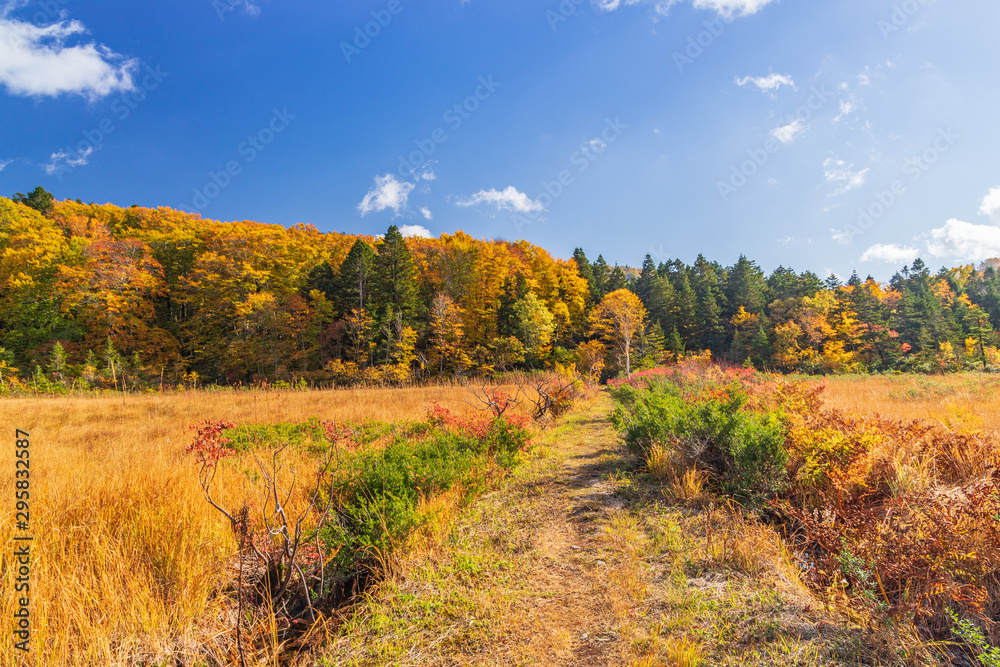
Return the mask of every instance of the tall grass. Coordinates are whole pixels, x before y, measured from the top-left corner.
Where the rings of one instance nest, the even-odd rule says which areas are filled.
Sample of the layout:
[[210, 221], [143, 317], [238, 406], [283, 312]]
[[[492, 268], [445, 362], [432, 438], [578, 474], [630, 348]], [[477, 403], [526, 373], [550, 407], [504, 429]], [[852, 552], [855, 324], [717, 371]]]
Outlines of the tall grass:
[[[444, 386], [409, 389], [364, 389], [306, 392], [231, 392], [95, 397], [55, 397], [0, 400], [0, 420], [9, 430], [9, 456], [1, 464], [0, 542], [10, 546], [15, 533], [13, 498], [15, 427], [31, 433], [32, 651], [21, 663], [6, 645], [0, 652], [0, 665], [154, 665], [179, 656], [186, 664], [195, 654], [215, 654], [223, 665], [231, 658], [212, 638], [233, 626], [232, 610], [223, 596], [216, 595], [223, 580], [233, 577], [227, 566], [237, 548], [229, 527], [202, 497], [192, 459], [183, 452], [192, 437], [187, 425], [206, 420], [228, 420], [241, 423], [303, 422], [313, 417], [336, 421], [421, 419], [432, 400], [459, 413], [470, 408], [466, 389]], [[216, 499], [231, 507], [252, 500], [250, 482], [239, 465], [220, 469], [216, 487], [226, 494]], [[15, 600], [9, 548], [0, 557], [0, 631], [9, 642]], [[310, 453], [297, 450], [289, 464], [309, 465]]]
[[[913, 621], [926, 638], [937, 640], [961, 639], [961, 629], [981, 628], [986, 641], [1000, 641], [997, 623], [1000, 605], [1000, 436], [985, 425], [996, 423], [997, 393], [989, 391], [993, 378], [859, 378], [791, 383], [777, 376], [747, 377], [718, 368], [682, 365], [674, 371], [623, 386], [613, 392], [618, 403], [614, 419], [627, 445], [646, 460], [648, 471], [676, 487], [676, 471], [695, 468], [709, 473], [712, 489], [780, 520], [801, 562], [803, 579], [829, 599], [872, 620]], [[824, 390], [835, 386], [831, 403], [839, 407], [865, 401], [860, 415], [829, 408]], [[765, 541], [733, 556], [736, 563], [765, 550]], [[765, 441], [769, 447], [757, 449], [746, 467], [739, 464], [749, 445]], [[966, 621], [967, 628], [952, 621], [956, 614]], [[754, 532], [749, 523], [739, 531], [744, 535]], [[753, 495], [767, 503], [745, 503]], [[743, 467], [756, 471], [757, 478], [745, 474]]]

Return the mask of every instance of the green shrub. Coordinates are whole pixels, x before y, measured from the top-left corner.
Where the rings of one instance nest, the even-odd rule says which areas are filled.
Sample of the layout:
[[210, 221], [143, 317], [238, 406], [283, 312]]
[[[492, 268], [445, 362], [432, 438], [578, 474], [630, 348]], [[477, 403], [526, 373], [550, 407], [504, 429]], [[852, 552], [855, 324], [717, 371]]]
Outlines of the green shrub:
[[617, 404], [611, 418], [630, 451], [645, 459], [655, 445], [667, 448], [682, 467], [696, 466], [710, 473], [723, 491], [744, 500], [752, 501], [779, 493], [787, 487], [786, 465], [789, 457], [785, 448], [786, 428], [775, 414], [757, 414], [744, 409], [747, 397], [734, 386], [721, 391], [685, 398], [678, 387], [669, 382], [650, 382], [647, 388], [622, 387], [612, 392]]

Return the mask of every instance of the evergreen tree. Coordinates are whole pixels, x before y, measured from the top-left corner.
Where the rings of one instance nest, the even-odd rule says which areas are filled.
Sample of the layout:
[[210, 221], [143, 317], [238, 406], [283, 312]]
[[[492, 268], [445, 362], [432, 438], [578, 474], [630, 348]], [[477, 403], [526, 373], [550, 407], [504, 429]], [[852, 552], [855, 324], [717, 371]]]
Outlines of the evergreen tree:
[[696, 299], [696, 317], [698, 329], [698, 340], [700, 347], [718, 353], [725, 350], [725, 330], [720, 303], [721, 292], [715, 267], [699, 254], [693, 268], [693, 280]]
[[608, 282], [611, 276], [611, 269], [604, 259], [600, 254], [592, 266], [592, 270], [594, 282], [594, 289], [592, 296], [595, 304], [601, 301], [606, 294], [610, 292], [608, 288]]
[[57, 341], [53, 347], [51, 354], [51, 359], [49, 369], [52, 374], [58, 377], [59, 381], [65, 382], [66, 360], [66, 356], [65, 351], [61, 343]]
[[694, 348], [700, 345], [697, 310], [698, 310], [697, 297], [690, 283], [688, 270], [681, 265], [681, 269], [677, 273], [673, 282], [675, 297], [675, 304], [672, 315], [674, 325], [673, 327], [679, 334], [687, 348]]
[[653, 281], [658, 276], [656, 267], [650, 255], [648, 253], [644, 259], [639, 277], [636, 281], [632, 288], [637, 295], [641, 299], [648, 309], [652, 290]]
[[780, 266], [767, 278], [768, 298], [768, 303], [780, 300], [784, 300], [801, 296], [799, 292], [799, 278], [793, 269]]
[[354, 244], [341, 266], [336, 277], [334, 292], [331, 299], [341, 315], [347, 315], [354, 309], [365, 310], [371, 298], [371, 284], [375, 273], [376, 255], [373, 248], [359, 238]]
[[389, 227], [382, 241], [378, 246], [378, 252], [375, 262], [374, 282], [372, 292], [376, 311], [388, 311], [390, 321], [395, 321], [399, 315], [402, 327], [412, 326], [417, 314], [417, 275], [409, 249], [404, 238], [397, 227], [394, 225]]
[[674, 354], [679, 355], [685, 352], [684, 344], [676, 327], [671, 329], [671, 330], [665, 341], [665, 349]]
[[305, 284], [302, 291], [303, 296], [307, 297], [313, 290], [317, 290], [323, 293], [329, 300], [334, 301], [336, 292], [337, 282], [337, 274], [328, 261], [324, 261], [312, 268], [308, 274]]
[[767, 302], [767, 285], [763, 272], [756, 263], [747, 259], [744, 255], [740, 255], [738, 262], [728, 271], [725, 294], [727, 299], [726, 320], [734, 316], [741, 306], [748, 312], [752, 314], [759, 314], [763, 312]]
[[13, 201], [23, 204], [38, 211], [44, 215], [50, 213], [55, 200], [53, 195], [47, 191], [41, 186], [37, 186], [32, 192], [27, 195], [21, 193], [17, 193], [12, 197]]
[[623, 269], [616, 264], [612, 270], [605, 286], [606, 294], [609, 294], [619, 290], [627, 288], [628, 282], [626, 275]]
[[589, 287], [589, 295], [590, 303], [595, 303], [599, 300], [597, 297], [597, 285], [595, 279], [594, 269], [588, 260], [584, 251], [580, 247], [574, 250], [573, 256], [577, 264], [579, 273], [587, 282]]

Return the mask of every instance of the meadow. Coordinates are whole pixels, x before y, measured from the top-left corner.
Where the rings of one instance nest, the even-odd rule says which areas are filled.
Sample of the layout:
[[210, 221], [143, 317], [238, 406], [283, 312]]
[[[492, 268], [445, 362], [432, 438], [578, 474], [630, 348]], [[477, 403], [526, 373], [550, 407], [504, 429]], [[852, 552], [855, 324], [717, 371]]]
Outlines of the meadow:
[[1000, 603], [1000, 488], [996, 472], [1000, 458], [996, 382], [991, 376], [883, 376], [824, 378], [789, 378], [694, 361], [620, 382], [613, 391], [617, 406], [611, 418], [630, 451], [644, 460], [649, 473], [663, 484], [665, 493], [683, 505], [723, 503], [782, 540], [789, 552], [780, 558], [819, 600], [862, 626], [883, 630], [889, 651], [867, 651], [864, 664], [1000, 664], [996, 619]]
[[797, 375], [790, 378], [820, 383], [826, 387], [823, 395], [828, 407], [840, 409], [857, 415], [872, 416], [878, 414], [884, 417], [903, 420], [923, 419], [939, 423], [943, 426], [960, 428], [963, 423], [967, 427], [980, 428], [993, 432], [1000, 432], [1000, 376], [977, 373], [959, 373], [936, 375], [893, 374], [879, 375], [834, 376], [820, 380]]
[[[701, 647], [691, 665], [744, 661], [754, 643], [715, 628], [711, 613], [694, 613], [699, 627], [663, 621], [657, 595], [667, 595], [687, 615], [688, 589], [660, 592], [658, 581], [700, 582], [718, 570], [749, 597], [770, 595], [758, 578], [774, 571], [806, 608], [827, 609], [867, 628], [892, 628], [889, 653], [857, 649], [875, 664], [931, 664], [934, 642], [997, 640], [988, 619], [995, 617], [1000, 564], [987, 515], [993, 506], [991, 467], [1000, 459], [1000, 381], [990, 375], [771, 376], [735, 369], [724, 371], [695, 363], [670, 372], [680, 390], [647, 395], [642, 375], [614, 390], [620, 435], [639, 463], [618, 449], [604, 413], [591, 426], [561, 425], [544, 436], [543, 456], [557, 455], [592, 428], [593, 446], [616, 472], [605, 482], [617, 490], [605, 559], [622, 563], [621, 581], [648, 580], [637, 598], [625, 584], [619, 599], [599, 576], [593, 584], [615, 599], [613, 622], [646, 638], [607, 664], [658, 665], [679, 646]], [[260, 498], [255, 454], [294, 441], [283, 454], [286, 471], [313, 471], [326, 453], [337, 450], [345, 473], [333, 479], [343, 501], [353, 485], [385, 484], [390, 475], [365, 476], [365, 462], [394, 451], [418, 486], [402, 527], [437, 531], [432, 552], [446, 564], [457, 558], [448, 532], [490, 507], [489, 545], [517, 542], [501, 528], [515, 519], [500, 495], [467, 511], [468, 502], [507, 473], [463, 434], [472, 429], [485, 443], [489, 410], [466, 387], [442, 385], [415, 388], [303, 391], [227, 390], [3, 399], [0, 408], [13, 448], [14, 428], [31, 434], [32, 651], [27, 658], [0, 650], [0, 665], [239, 665], [233, 630], [240, 615], [235, 596], [239, 546], [231, 522], [205, 501], [193, 442], [220, 423], [241, 425], [224, 430], [233, 452], [219, 465], [212, 485], [214, 500], [231, 511]], [[424, 565], [395, 570], [391, 557], [374, 563], [390, 580], [343, 616], [328, 607], [312, 626], [290, 635], [287, 620], [274, 610], [244, 611], [248, 665], [342, 664], [336, 656], [383, 651], [356, 664], [384, 665], [414, 649], [411, 621], [425, 593]], [[492, 583], [457, 569], [457, 580], [436, 593], [446, 602], [459, 593], [481, 599], [468, 613], [509, 614], [532, 602], [534, 593], [509, 591], [502, 606]], [[518, 493], [551, 505], [551, 522], [562, 531], [562, 480], [544, 463], [539, 482], [522, 480]], [[464, 643], [437, 644], [432, 633], [453, 631], [431, 614], [421, 650], [437, 646], [433, 664], [453, 664], [446, 651], [468, 650]], [[645, 525], [648, 552], [616, 552], [615, 525]], [[537, 554], [519, 543], [487, 560], [539, 568]], [[487, 627], [490, 650], [505, 651], [502, 629], [521, 622], [517, 614]], [[10, 545], [15, 534], [12, 501], [1, 508], [0, 539]], [[9, 637], [16, 600], [0, 596], [1, 630]], [[0, 587], [13, 589], [14, 569], [7, 551], [0, 559]], [[343, 539], [343, 548], [326, 556], [333, 565], [361, 551]], [[507, 418], [527, 425], [530, 402], [510, 407]], [[308, 504], [309, 494], [298, 489], [286, 505], [294, 515]], [[14, 486], [12, 457], [0, 471], [0, 488]], [[353, 429], [351, 447], [335, 450], [340, 427]], [[730, 431], [754, 447], [724, 451]], [[650, 568], [666, 552], [676, 563], [656, 576]], [[795, 649], [827, 656], [821, 637]], [[738, 402], [724, 388], [734, 381], [741, 386]], [[552, 554], [553, 571], [563, 573], [562, 555]], [[838, 643], [856, 632], [838, 624]], [[650, 608], [640, 620], [629, 608], [643, 604]], [[505, 574], [514, 587], [525, 585], [521, 575]], [[578, 536], [559, 537], [566, 550]], [[721, 550], [713, 535], [726, 533]]]
[[[223, 665], [229, 659], [227, 644], [213, 648], [214, 639], [230, 633], [236, 613], [228, 596], [219, 594], [235, 577], [230, 565], [237, 546], [229, 522], [203, 499], [195, 458], [184, 450], [195, 439], [190, 424], [222, 420], [243, 424], [301, 423], [313, 419], [342, 423], [415, 421], [425, 419], [429, 405], [435, 403], [458, 414], [473, 411], [472, 395], [459, 385], [419, 388], [318, 391], [228, 391], [82, 397], [78, 396], [7, 399], [0, 402], [0, 415], [10, 431], [9, 463], [0, 472], [0, 488], [11, 489], [14, 483], [14, 428], [31, 435], [32, 653], [18, 664], [11, 650], [0, 651], [0, 665], [157, 665], [180, 658], [185, 665], [216, 652]], [[232, 509], [257, 497], [252, 476], [245, 472], [254, 464], [242, 454], [233, 465], [220, 466], [214, 486], [219, 504]], [[317, 455], [301, 447], [286, 451], [286, 466], [305, 470], [316, 463]], [[10, 501], [0, 511], [0, 541], [10, 546], [14, 533], [14, 503]], [[15, 597], [4, 594], [0, 599], [3, 635], [9, 638]], [[0, 586], [13, 591], [14, 568], [5, 549]], [[296, 495], [290, 504], [305, 502]]]

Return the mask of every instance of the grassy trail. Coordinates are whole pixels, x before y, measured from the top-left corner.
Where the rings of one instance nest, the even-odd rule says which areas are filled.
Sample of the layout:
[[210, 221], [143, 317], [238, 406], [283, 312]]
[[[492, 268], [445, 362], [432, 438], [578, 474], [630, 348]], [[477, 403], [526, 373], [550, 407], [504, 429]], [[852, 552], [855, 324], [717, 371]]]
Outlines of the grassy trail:
[[730, 513], [710, 506], [667, 503], [659, 485], [652, 484], [627, 457], [607, 419], [612, 401], [603, 395], [568, 416], [540, 440], [540, 456], [515, 474], [503, 487], [453, 516], [441, 516], [441, 527], [396, 568], [395, 575], [350, 612], [322, 665], [578, 665], [582, 666], [813, 665], [912, 664], [900, 656], [878, 657], [883, 642], [827, 612], [797, 581], [775, 534], [743, 524]]

